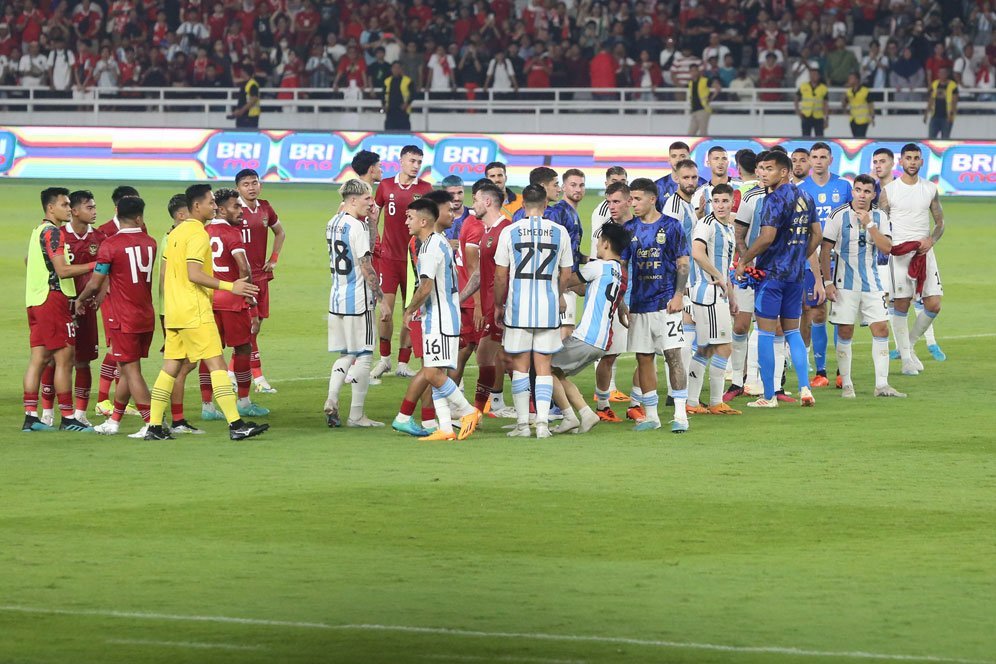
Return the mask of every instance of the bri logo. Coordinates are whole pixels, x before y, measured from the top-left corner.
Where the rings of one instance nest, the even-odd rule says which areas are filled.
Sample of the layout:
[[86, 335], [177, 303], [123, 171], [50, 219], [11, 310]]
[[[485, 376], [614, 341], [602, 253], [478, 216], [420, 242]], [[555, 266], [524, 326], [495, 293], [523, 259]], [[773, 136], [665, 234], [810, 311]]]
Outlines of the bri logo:
[[250, 133], [234, 132], [222, 132], [212, 137], [207, 143], [205, 165], [216, 173], [218, 177], [232, 177], [239, 171], [246, 168], [250, 168], [259, 171], [261, 176], [269, 167], [270, 140], [264, 136]]
[[16, 144], [16, 138], [12, 133], [5, 131], [0, 131], [0, 172], [6, 172], [11, 166], [13, 162]]
[[289, 136], [282, 141], [279, 163], [281, 170], [292, 179], [334, 179], [340, 171], [340, 165], [343, 143], [341, 138], [330, 134], [304, 133]]
[[381, 159], [382, 177], [386, 179], [396, 176], [400, 170], [401, 150], [408, 145], [416, 145], [424, 150], [423, 142], [413, 135], [375, 135], [369, 136], [362, 141], [358, 150], [369, 150], [379, 155]]
[[996, 191], [996, 146], [972, 146], [949, 147], [945, 152], [942, 159], [941, 177], [953, 187], [959, 190], [972, 191]]
[[498, 158], [498, 150], [497, 145], [493, 140], [474, 138], [445, 138], [435, 145], [433, 155], [433, 169], [441, 177], [451, 174], [473, 174], [484, 178], [486, 165]]

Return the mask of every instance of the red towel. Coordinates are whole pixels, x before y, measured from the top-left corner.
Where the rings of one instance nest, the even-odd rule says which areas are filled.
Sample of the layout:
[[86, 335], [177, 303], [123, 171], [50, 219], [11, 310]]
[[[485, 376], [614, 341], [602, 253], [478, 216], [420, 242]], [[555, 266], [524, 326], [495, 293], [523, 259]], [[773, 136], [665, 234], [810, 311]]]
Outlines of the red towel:
[[[916, 254], [911, 259], [908, 270], [908, 274], [916, 283], [916, 291], [917, 295], [921, 295], [925, 283], [926, 275], [926, 254]], [[921, 246], [919, 241], [908, 241], [893, 246], [890, 253], [893, 255], [903, 255], [915, 252], [919, 250]]]

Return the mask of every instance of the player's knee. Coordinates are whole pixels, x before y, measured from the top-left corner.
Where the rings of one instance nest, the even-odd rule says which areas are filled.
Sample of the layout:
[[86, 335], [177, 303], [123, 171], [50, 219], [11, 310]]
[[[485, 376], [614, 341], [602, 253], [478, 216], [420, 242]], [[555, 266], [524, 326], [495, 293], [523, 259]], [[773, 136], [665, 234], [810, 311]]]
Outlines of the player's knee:
[[941, 304], [940, 300], [933, 300], [929, 301], [924, 301], [924, 309], [925, 311], [935, 315], [939, 314], [941, 309]]

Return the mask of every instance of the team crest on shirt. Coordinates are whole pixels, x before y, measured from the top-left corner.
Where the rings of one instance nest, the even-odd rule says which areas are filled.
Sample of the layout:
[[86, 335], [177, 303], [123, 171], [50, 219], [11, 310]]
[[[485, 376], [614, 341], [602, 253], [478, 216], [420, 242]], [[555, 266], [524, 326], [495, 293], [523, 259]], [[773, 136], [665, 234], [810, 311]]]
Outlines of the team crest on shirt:
[[88, 250], [91, 256], [96, 255], [99, 249], [99, 245], [96, 243], [92, 243], [88, 246]]
[[835, 190], [832, 194], [831, 199], [834, 204], [839, 203], [841, 199], [840, 193], [836, 191]]
[[261, 219], [264, 226], [268, 226], [269, 225], [268, 220], [268, 215], [264, 214]]
[[826, 194], [822, 192], [818, 194], [818, 201], [821, 203], [825, 203], [827, 199]]
[[662, 228], [657, 231], [655, 238], [655, 242], [660, 245], [666, 244], [666, 239], [667, 239], [665, 230]]

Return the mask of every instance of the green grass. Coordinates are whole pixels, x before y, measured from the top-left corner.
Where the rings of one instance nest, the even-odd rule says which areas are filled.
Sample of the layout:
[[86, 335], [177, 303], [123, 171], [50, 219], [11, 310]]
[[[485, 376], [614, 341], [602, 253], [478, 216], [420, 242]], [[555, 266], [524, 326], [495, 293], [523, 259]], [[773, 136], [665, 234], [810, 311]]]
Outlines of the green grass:
[[[950, 359], [915, 378], [893, 377], [907, 401], [873, 401], [868, 332], [857, 333], [854, 359], [859, 400], [843, 404], [835, 390], [817, 390], [817, 408], [750, 412], [739, 418], [696, 418], [688, 435], [631, 434], [627, 425], [600, 425], [592, 435], [510, 442], [493, 424], [464, 443], [427, 445], [383, 431], [327, 430], [321, 417], [328, 367], [325, 317], [328, 277], [322, 229], [339, 202], [331, 188], [267, 185], [266, 194], [280, 213], [289, 235], [272, 289], [274, 317], [265, 324], [262, 344], [264, 368], [280, 394], [258, 398], [273, 410], [271, 432], [249, 443], [229, 443], [218, 423], [207, 423], [209, 435], [156, 445], [115, 437], [19, 434], [20, 381], [27, 353], [21, 291], [24, 245], [39, 216], [36, 182], [1, 183], [6, 220], [0, 228], [0, 269], [12, 288], [0, 327], [14, 352], [2, 358], [4, 415], [0, 432], [0, 662], [719, 662], [742, 663], [840, 661], [843, 653], [947, 658], [933, 661], [996, 661], [996, 468], [992, 428], [991, 347], [996, 319], [988, 261], [996, 252], [991, 202], [945, 200], [949, 229], [938, 251], [947, 298], [936, 331]], [[386, 421], [396, 412], [404, 381], [392, 377], [370, 391], [368, 413]], [[142, 184], [154, 238], [166, 230], [165, 203], [179, 185]], [[90, 183], [108, 218], [110, 185]], [[188, 412], [197, 415], [196, 381], [188, 382]], [[435, 631], [376, 629], [370, 625], [439, 628]], [[259, 622], [176, 618], [232, 616]], [[590, 371], [579, 378], [586, 394], [593, 387]], [[145, 375], [154, 377], [158, 361], [149, 359]], [[539, 638], [539, 634], [603, 639]]]

